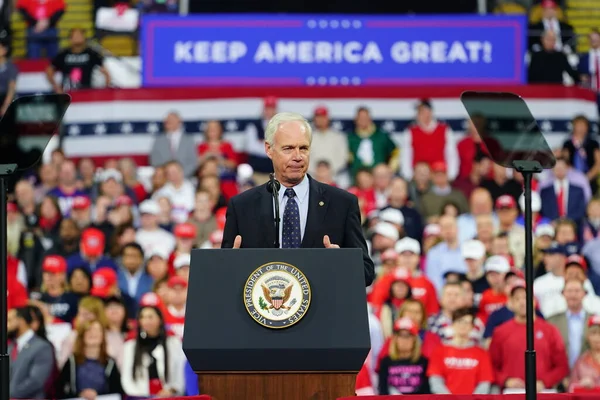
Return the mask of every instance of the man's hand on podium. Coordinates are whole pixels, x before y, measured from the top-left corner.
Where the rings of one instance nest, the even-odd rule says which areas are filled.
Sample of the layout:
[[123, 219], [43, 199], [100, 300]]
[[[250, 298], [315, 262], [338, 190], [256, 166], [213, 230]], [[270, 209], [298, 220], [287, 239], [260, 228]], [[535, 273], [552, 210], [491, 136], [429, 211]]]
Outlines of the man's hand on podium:
[[328, 235], [325, 235], [323, 239], [323, 243], [325, 248], [340, 248], [340, 246], [336, 244], [332, 244]]
[[237, 235], [234, 240], [233, 247], [233, 249], [237, 249], [241, 248], [242, 241], [242, 237], [239, 235]]

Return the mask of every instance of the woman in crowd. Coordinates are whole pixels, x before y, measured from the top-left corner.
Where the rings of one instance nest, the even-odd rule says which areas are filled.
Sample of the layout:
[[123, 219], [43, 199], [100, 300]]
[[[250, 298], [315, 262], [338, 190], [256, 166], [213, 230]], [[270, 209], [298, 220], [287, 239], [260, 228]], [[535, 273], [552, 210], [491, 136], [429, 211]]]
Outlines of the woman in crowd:
[[58, 201], [54, 196], [45, 196], [40, 205], [39, 218], [39, 225], [43, 238], [47, 240], [47, 248], [51, 247], [53, 243], [59, 235], [59, 228], [62, 215]]
[[88, 400], [94, 400], [98, 395], [115, 394], [122, 394], [119, 371], [114, 360], [108, 356], [104, 326], [97, 320], [79, 324], [77, 331], [77, 336], [73, 352], [69, 357], [62, 370], [56, 385], [60, 398], [73, 398], [78, 397]]
[[460, 308], [453, 313], [452, 324], [454, 334], [451, 340], [438, 346], [431, 355], [427, 373], [432, 393], [437, 394], [486, 394], [490, 392], [491, 384], [494, 380], [492, 367], [489, 355], [482, 347], [472, 345], [470, 334], [474, 327], [475, 317], [471, 308]]
[[393, 325], [398, 315], [398, 311], [405, 301], [411, 297], [411, 290], [408, 273], [405, 269], [397, 269], [395, 273], [395, 277], [390, 287], [389, 297], [382, 306], [379, 315], [384, 335], [386, 338], [391, 336], [393, 332]]
[[155, 396], [160, 397], [171, 397], [184, 394], [185, 389], [184, 369], [185, 363], [185, 358], [180, 340], [175, 336], [167, 334], [163, 314], [160, 309], [159, 301], [157, 296], [143, 296], [137, 322], [138, 327], [134, 339], [125, 342], [121, 380], [124, 391], [128, 396], [141, 397]]
[[198, 147], [198, 154], [200, 158], [199, 163], [200, 164], [208, 157], [212, 157], [217, 158], [220, 169], [230, 170], [234, 170], [237, 164], [237, 156], [232, 146], [229, 142], [223, 140], [223, 129], [221, 123], [215, 119], [207, 123], [204, 135], [204, 140]]
[[[104, 305], [100, 298], [88, 296], [80, 300], [76, 316], [73, 323], [75, 330], [71, 332], [69, 336], [67, 336], [60, 347], [60, 350], [57, 359], [59, 367], [62, 368], [73, 350], [77, 337], [77, 329], [80, 323], [81, 324], [98, 321], [105, 327], [107, 326]], [[114, 357], [118, 354], [119, 348], [113, 350], [111, 341], [108, 344], [108, 351], [111, 356]]]
[[[46, 304], [56, 322], [62, 322], [71, 323], [77, 312], [78, 296], [70, 292], [66, 281], [67, 263], [63, 257], [54, 255], [50, 255], [45, 257], [42, 263], [42, 293], [40, 298], [40, 302]], [[40, 303], [36, 305], [41, 307]]]
[[421, 341], [418, 336], [419, 332], [419, 327], [409, 318], [399, 318], [394, 325], [394, 334], [389, 346], [389, 355], [382, 360], [379, 369], [379, 395], [398, 394], [425, 394], [429, 393], [429, 384], [426, 375], [428, 361], [421, 354]]
[[129, 323], [126, 306], [122, 299], [118, 297], [110, 297], [104, 300], [104, 308], [107, 325], [106, 334], [106, 340], [110, 345], [111, 353], [116, 362], [118, 367], [121, 368], [122, 364], [124, 343], [126, 336], [129, 331]]
[[588, 330], [587, 339], [589, 346], [589, 350], [583, 353], [578, 359], [572, 369], [569, 388], [571, 392], [583, 389], [600, 389], [600, 315], [595, 315], [589, 317], [588, 324]]
[[169, 266], [169, 259], [170, 261], [169, 253], [165, 249], [161, 248], [154, 248], [148, 255], [146, 266], [146, 271], [152, 278], [155, 283], [163, 279], [168, 279], [170, 271], [175, 268]]
[[76, 267], [71, 272], [68, 279], [69, 285], [71, 292], [78, 296], [82, 298], [89, 295], [91, 289], [92, 283], [92, 278], [89, 272], [86, 268]]

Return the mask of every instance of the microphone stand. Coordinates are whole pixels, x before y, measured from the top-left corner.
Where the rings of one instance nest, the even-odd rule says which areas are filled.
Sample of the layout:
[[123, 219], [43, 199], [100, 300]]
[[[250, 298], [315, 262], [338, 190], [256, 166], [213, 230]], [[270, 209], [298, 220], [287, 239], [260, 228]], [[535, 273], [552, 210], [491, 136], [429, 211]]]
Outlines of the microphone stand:
[[275, 233], [274, 248], [279, 248], [280, 246], [279, 240], [280, 220], [280, 214], [279, 195], [278, 195], [280, 187], [280, 182], [276, 180], [273, 173], [269, 174], [270, 179], [267, 187], [270, 193], [271, 192], [273, 197], [275, 214], [274, 219]]

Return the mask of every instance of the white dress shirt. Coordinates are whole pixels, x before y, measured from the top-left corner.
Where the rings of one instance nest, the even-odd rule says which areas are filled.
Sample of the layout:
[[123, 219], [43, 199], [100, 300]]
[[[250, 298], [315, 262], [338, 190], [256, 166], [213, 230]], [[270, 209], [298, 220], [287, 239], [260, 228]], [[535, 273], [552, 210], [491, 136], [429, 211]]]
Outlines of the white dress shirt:
[[177, 131], [169, 132], [168, 135], [172, 153], [177, 153], [183, 132], [180, 130], [175, 130]]
[[27, 343], [33, 338], [35, 334], [33, 330], [30, 329], [16, 339], [17, 351], [21, 352]]
[[[304, 179], [297, 185], [293, 187], [296, 195], [292, 200], [297, 202], [299, 209], [301, 235], [302, 241], [304, 235], [308, 212], [309, 202], [309, 179], [307, 175], [305, 175]], [[279, 194], [280, 217], [281, 221], [279, 227], [279, 242], [281, 248], [283, 225], [283, 217], [286, 204], [290, 199], [285, 194], [286, 188], [282, 183]]]
[[585, 312], [582, 308], [578, 313], [573, 313], [569, 310], [566, 311], [566, 316], [568, 328], [568, 337], [569, 341], [567, 350], [568, 354], [569, 366], [572, 368], [581, 353], [581, 349], [584, 326], [587, 322], [585, 319]]

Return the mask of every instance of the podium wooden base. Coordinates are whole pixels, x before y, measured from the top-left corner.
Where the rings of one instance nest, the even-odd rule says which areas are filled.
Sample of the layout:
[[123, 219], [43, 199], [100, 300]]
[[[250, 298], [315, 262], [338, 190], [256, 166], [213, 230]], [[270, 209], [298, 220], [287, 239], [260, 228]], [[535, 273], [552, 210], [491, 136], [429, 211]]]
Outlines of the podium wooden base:
[[200, 393], [210, 395], [213, 400], [332, 400], [342, 397], [350, 397], [355, 395], [356, 373], [306, 372], [299, 373], [247, 372], [203, 372], [198, 374]]

